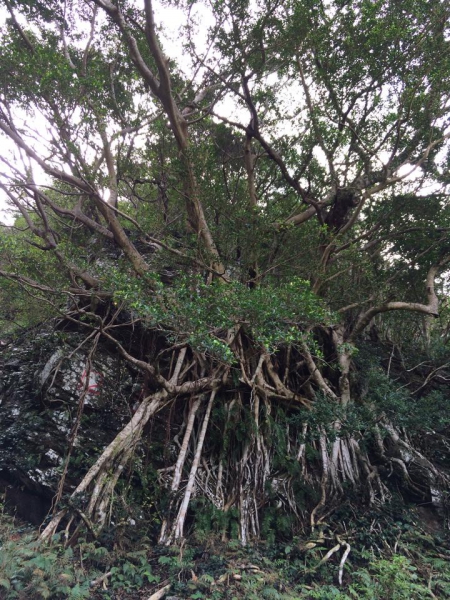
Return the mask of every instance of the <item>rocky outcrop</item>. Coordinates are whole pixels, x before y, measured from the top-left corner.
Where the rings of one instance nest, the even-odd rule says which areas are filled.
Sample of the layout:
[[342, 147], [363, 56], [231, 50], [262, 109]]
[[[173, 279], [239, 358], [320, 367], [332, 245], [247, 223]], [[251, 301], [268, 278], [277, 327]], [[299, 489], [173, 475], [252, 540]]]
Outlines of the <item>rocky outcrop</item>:
[[129, 420], [140, 393], [139, 374], [132, 371], [112, 349], [100, 343], [89, 359], [91, 345], [80, 332], [64, 330], [60, 325], [58, 329], [47, 328], [28, 332], [20, 339], [2, 346], [0, 350], [0, 491], [5, 493], [7, 505], [15, 510], [19, 516], [39, 525], [50, 509], [71, 447], [68, 472], [65, 481], [65, 490], [70, 492], [101, 450]]

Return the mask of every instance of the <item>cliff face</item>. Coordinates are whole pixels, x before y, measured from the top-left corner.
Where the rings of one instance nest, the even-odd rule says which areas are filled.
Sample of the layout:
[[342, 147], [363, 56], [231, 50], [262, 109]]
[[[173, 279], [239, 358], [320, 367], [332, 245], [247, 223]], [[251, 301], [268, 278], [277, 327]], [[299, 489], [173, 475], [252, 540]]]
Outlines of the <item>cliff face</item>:
[[0, 491], [6, 494], [6, 502], [22, 517], [36, 524], [40, 524], [49, 510], [69, 454], [70, 458], [65, 484], [65, 491], [71, 491], [99, 451], [108, 443], [130, 418], [134, 403], [139, 399], [138, 375], [108, 348], [99, 344], [94, 356], [90, 357], [82, 336], [76, 332], [52, 331], [48, 329], [27, 333], [23, 338], [2, 347], [0, 358], [1, 377], [0, 382]]

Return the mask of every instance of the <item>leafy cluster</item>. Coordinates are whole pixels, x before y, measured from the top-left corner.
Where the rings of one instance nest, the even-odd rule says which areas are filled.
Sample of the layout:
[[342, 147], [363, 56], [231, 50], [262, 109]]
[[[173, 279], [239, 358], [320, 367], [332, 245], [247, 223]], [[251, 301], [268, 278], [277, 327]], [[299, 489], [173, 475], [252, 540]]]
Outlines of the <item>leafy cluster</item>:
[[217, 282], [212, 285], [206, 284], [201, 276], [178, 276], [172, 286], [164, 285], [157, 276], [152, 275], [147, 279], [138, 280], [116, 271], [110, 274], [116, 303], [123, 301], [136, 317], [145, 318], [149, 327], [159, 327], [178, 340], [187, 342], [196, 348], [230, 361], [233, 356], [227, 342], [223, 337], [225, 332], [233, 328], [244, 327], [256, 342], [271, 353], [281, 344], [295, 344], [305, 340], [305, 327], [320, 323], [326, 324], [331, 322], [331, 315], [322, 302], [311, 290], [308, 282], [297, 278], [279, 286], [265, 285], [253, 289], [237, 282], [226, 285]]

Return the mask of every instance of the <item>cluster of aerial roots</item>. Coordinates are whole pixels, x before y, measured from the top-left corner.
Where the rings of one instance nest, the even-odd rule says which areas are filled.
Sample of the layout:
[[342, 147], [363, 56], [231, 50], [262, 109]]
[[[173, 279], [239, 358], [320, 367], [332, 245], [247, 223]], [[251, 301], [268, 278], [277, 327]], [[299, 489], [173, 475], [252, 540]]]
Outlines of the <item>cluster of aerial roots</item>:
[[[348, 376], [351, 360], [341, 353], [339, 379], [334, 386], [323, 376], [307, 346], [296, 355], [289, 349], [280, 358], [250, 347], [248, 339], [239, 330], [229, 333], [228, 340], [236, 358], [234, 366], [210, 361], [186, 347], [173, 348], [166, 378], [154, 367], [134, 358], [117, 343], [118, 348], [124, 357], [153, 377], [155, 390], [143, 399], [129, 422], [105, 449], [61, 508], [56, 507], [48, 524], [42, 531], [41, 538], [48, 541], [60, 529], [64, 529], [68, 544], [84, 525], [95, 537], [110, 518], [115, 486], [143, 439], [144, 427], [154, 415], [174, 403], [182, 407], [182, 422], [177, 425], [172, 445], [177, 451], [172, 465], [159, 470], [160, 483], [167, 491], [169, 505], [162, 523], [158, 542], [169, 545], [185, 537], [190, 504], [193, 498], [201, 498], [225, 514], [232, 509], [238, 514], [240, 542], [244, 545], [261, 537], [261, 519], [267, 506], [275, 506], [292, 517], [293, 522], [314, 531], [350, 489], [354, 489], [367, 504], [381, 504], [389, 498], [389, 478], [393, 477], [418, 498], [428, 499], [432, 488], [449, 484], [441, 472], [387, 421], [374, 425], [370, 453], [356, 432], [351, 435], [342, 434], [339, 419], [326, 426], [308, 418], [308, 413], [324, 398], [340, 404], [343, 410], [352, 401]], [[299, 501], [296, 491], [300, 488], [309, 490], [309, 502]], [[278, 414], [297, 415], [298, 419], [277, 421]], [[282, 454], [291, 467], [283, 470], [278, 458]], [[220, 423], [213, 417], [218, 406], [221, 410]], [[345, 555], [347, 542], [340, 540], [339, 545]], [[283, 435], [275, 435], [282, 426]]]

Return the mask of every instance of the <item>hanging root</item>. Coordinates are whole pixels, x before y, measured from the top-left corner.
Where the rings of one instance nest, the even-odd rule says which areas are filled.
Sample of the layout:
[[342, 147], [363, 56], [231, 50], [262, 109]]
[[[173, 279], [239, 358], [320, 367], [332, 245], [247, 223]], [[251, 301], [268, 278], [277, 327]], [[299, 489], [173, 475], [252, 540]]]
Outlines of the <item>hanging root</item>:
[[339, 540], [339, 538], [336, 538], [340, 541], [341, 547], [345, 547], [345, 550], [341, 558], [341, 560], [339, 566], [338, 579], [339, 585], [342, 585], [343, 581], [343, 572], [345, 563], [348, 557], [351, 550], [351, 546], [348, 542]]
[[[179, 488], [182, 476], [182, 471], [186, 460], [189, 444], [192, 436], [196, 414], [201, 402], [201, 397], [197, 397], [191, 404], [187, 421], [184, 435], [177, 461], [174, 468], [174, 473], [170, 490], [172, 495], [175, 495]], [[167, 544], [170, 539], [170, 533], [167, 531], [170, 525], [168, 519], [165, 518], [162, 524], [159, 539], [159, 544]], [[173, 507], [174, 498], [172, 498], [168, 512], [170, 514]]]
[[327, 488], [329, 477], [329, 460], [326, 443], [325, 433], [322, 430], [320, 437], [320, 445], [322, 465], [322, 473], [320, 485], [321, 493], [321, 497], [319, 502], [312, 511], [310, 516], [310, 520], [311, 530], [314, 531], [316, 523], [316, 515], [325, 505], [327, 497]]
[[168, 584], [156, 592], [149, 596], [147, 600], [161, 600], [167, 593], [170, 589], [172, 584]]
[[208, 426], [212, 407], [216, 393], [214, 389], [211, 393], [204, 417], [202, 426], [197, 444], [197, 448], [194, 457], [190, 472], [188, 481], [183, 499], [179, 509], [177, 517], [173, 527], [171, 539], [179, 539], [183, 537], [184, 524], [190, 499], [194, 490], [196, 476], [201, 456], [207, 428]]

